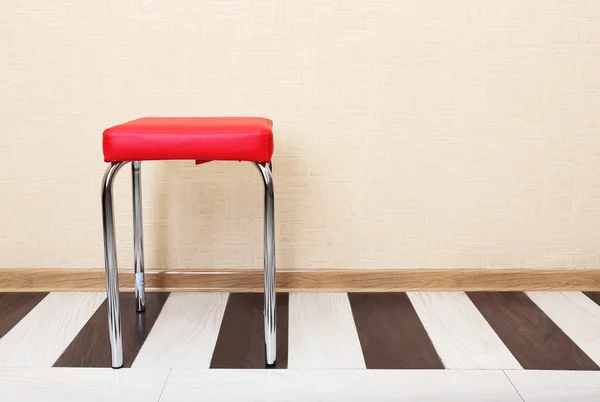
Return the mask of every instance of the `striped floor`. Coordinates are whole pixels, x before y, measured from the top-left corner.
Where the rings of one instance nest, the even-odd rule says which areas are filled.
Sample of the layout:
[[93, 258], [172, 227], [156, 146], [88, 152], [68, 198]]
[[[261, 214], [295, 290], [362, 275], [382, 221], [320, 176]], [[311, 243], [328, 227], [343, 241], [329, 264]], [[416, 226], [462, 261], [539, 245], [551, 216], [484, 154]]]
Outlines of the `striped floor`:
[[[457, 293], [307, 293], [278, 294], [278, 368], [321, 370], [368, 369], [530, 370], [600, 370], [600, 293], [564, 292], [487, 292]], [[192, 293], [153, 293], [147, 295], [147, 311], [140, 315], [135, 313], [133, 294], [121, 294], [124, 353], [124, 366], [142, 369], [199, 369], [220, 368], [237, 369], [264, 369], [262, 294]], [[10, 367], [110, 367], [105, 293], [0, 293], [0, 371]]]

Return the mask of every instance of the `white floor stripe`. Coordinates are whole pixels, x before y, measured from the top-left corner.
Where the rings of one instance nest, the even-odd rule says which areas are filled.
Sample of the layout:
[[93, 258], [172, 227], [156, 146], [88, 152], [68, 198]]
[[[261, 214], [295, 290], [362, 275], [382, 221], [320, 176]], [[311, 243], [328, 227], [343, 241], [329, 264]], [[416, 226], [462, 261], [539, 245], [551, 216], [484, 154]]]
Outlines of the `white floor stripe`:
[[349, 301], [346, 293], [299, 293], [290, 295], [289, 306], [289, 347], [288, 367], [292, 369], [310, 369], [314, 368], [321, 369], [357, 369], [366, 368], [361, 348]]
[[502, 371], [438, 370], [173, 370], [170, 375], [160, 402], [225, 401], [269, 401], [286, 402], [297, 401], [310, 402], [317, 401], [348, 402], [383, 401], [406, 402], [421, 401], [464, 402], [523, 402]]
[[0, 368], [0, 402], [36, 402], [40, 401], [49, 402], [158, 402], [170, 370], [142, 370], [122, 369], [118, 370], [94, 368]]
[[527, 292], [527, 294], [544, 312], [548, 317], [564, 331], [566, 335], [586, 353], [595, 363], [600, 365], [600, 307], [581, 292]]
[[477, 309], [464, 292], [433, 292], [431, 293], [407, 293], [445, 367], [449, 369], [520, 369], [521, 367], [518, 362]]
[[228, 298], [228, 293], [172, 293], [166, 302], [164, 307], [155, 324], [132, 366], [136, 368], [208, 368], [217, 339]]
[[97, 309], [106, 297], [104, 293], [59, 293], [49, 294], [33, 309], [8, 333], [0, 341], [0, 366], [51, 366], [66, 348]]
[[600, 371], [553, 371], [545, 370], [541, 371], [531, 370], [521, 370], [519, 371], [506, 371], [506, 374], [525, 402], [596, 402], [600, 401]]

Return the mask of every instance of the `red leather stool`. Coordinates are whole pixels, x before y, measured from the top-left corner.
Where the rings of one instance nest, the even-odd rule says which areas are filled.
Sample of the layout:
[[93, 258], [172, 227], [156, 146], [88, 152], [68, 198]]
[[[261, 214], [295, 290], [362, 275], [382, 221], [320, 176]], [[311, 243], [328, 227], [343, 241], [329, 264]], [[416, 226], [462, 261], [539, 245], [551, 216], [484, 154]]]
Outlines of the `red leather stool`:
[[272, 121], [264, 118], [223, 117], [219, 118], [142, 118], [109, 128], [103, 132], [103, 149], [105, 161], [110, 163], [103, 178], [102, 193], [104, 248], [107, 283], [108, 315], [112, 362], [113, 368], [120, 368], [123, 364], [122, 339], [120, 316], [118, 274], [113, 205], [113, 183], [118, 172], [127, 162], [132, 162], [134, 238], [135, 293], [137, 313], [142, 313], [145, 308], [141, 183], [140, 170], [142, 160], [195, 160], [199, 163], [216, 160], [245, 161], [253, 162], [261, 172], [265, 186], [264, 311], [266, 358], [266, 366], [274, 366], [276, 360], [275, 265], [274, 214], [274, 190], [271, 160], [273, 149]]

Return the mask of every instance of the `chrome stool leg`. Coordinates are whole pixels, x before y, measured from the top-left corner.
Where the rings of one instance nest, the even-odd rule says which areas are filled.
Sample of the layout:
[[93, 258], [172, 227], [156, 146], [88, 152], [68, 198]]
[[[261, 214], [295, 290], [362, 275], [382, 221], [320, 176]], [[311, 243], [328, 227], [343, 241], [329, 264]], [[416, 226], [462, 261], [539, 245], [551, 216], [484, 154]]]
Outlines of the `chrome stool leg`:
[[114, 180], [118, 172], [127, 162], [121, 162], [108, 167], [103, 178], [102, 187], [102, 204], [103, 220], [104, 250], [107, 286], [108, 318], [109, 333], [111, 349], [112, 365], [113, 368], [121, 368], [123, 363], [122, 338], [120, 316], [118, 274], [117, 257], [115, 235], [113, 195], [113, 186]]
[[145, 296], [144, 273], [143, 237], [142, 199], [141, 188], [141, 161], [132, 161], [132, 183], [133, 205], [133, 221], [134, 231], [133, 235], [134, 245], [135, 288], [136, 311], [139, 313], [145, 311]]
[[264, 235], [264, 254], [264, 318], [265, 336], [266, 364], [270, 367], [274, 367], [276, 362], [276, 310], [275, 241], [274, 208], [274, 186], [272, 174], [272, 167], [270, 162], [264, 165], [257, 163], [256, 165], [259, 169], [263, 178], [265, 189], [264, 220], [265, 224]]

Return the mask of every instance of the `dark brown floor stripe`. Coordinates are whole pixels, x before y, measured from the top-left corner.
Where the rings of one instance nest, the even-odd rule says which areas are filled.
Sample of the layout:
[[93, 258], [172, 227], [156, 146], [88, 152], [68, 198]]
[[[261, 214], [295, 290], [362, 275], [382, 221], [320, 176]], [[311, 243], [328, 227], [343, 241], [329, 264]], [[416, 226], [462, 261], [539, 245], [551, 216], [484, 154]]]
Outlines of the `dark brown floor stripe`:
[[[53, 367], [111, 367], [111, 356], [108, 329], [107, 302], [106, 299], [55, 363]], [[162, 309], [169, 293], [146, 293], [146, 311], [138, 315], [135, 310], [135, 302], [134, 293], [122, 293], [120, 295], [122, 333], [123, 341], [123, 367], [130, 367], [135, 359]]]
[[350, 293], [349, 298], [361, 345], [366, 365], [370, 369], [443, 369], [444, 367], [426, 331], [408, 297], [405, 293]]
[[597, 304], [600, 305], [600, 292], [584, 292], [585, 295]]
[[598, 366], [530, 299], [522, 292], [473, 292], [467, 294], [500, 338], [519, 362], [526, 369], [555, 370], [599, 370]]
[[[265, 368], [264, 326], [263, 313], [263, 293], [232, 293], [229, 297], [210, 366], [212, 368]], [[277, 355], [276, 368], [287, 368], [288, 360], [288, 319], [289, 297], [288, 293], [277, 293]]]
[[0, 293], [0, 339], [7, 333], [24, 317], [49, 293]]

